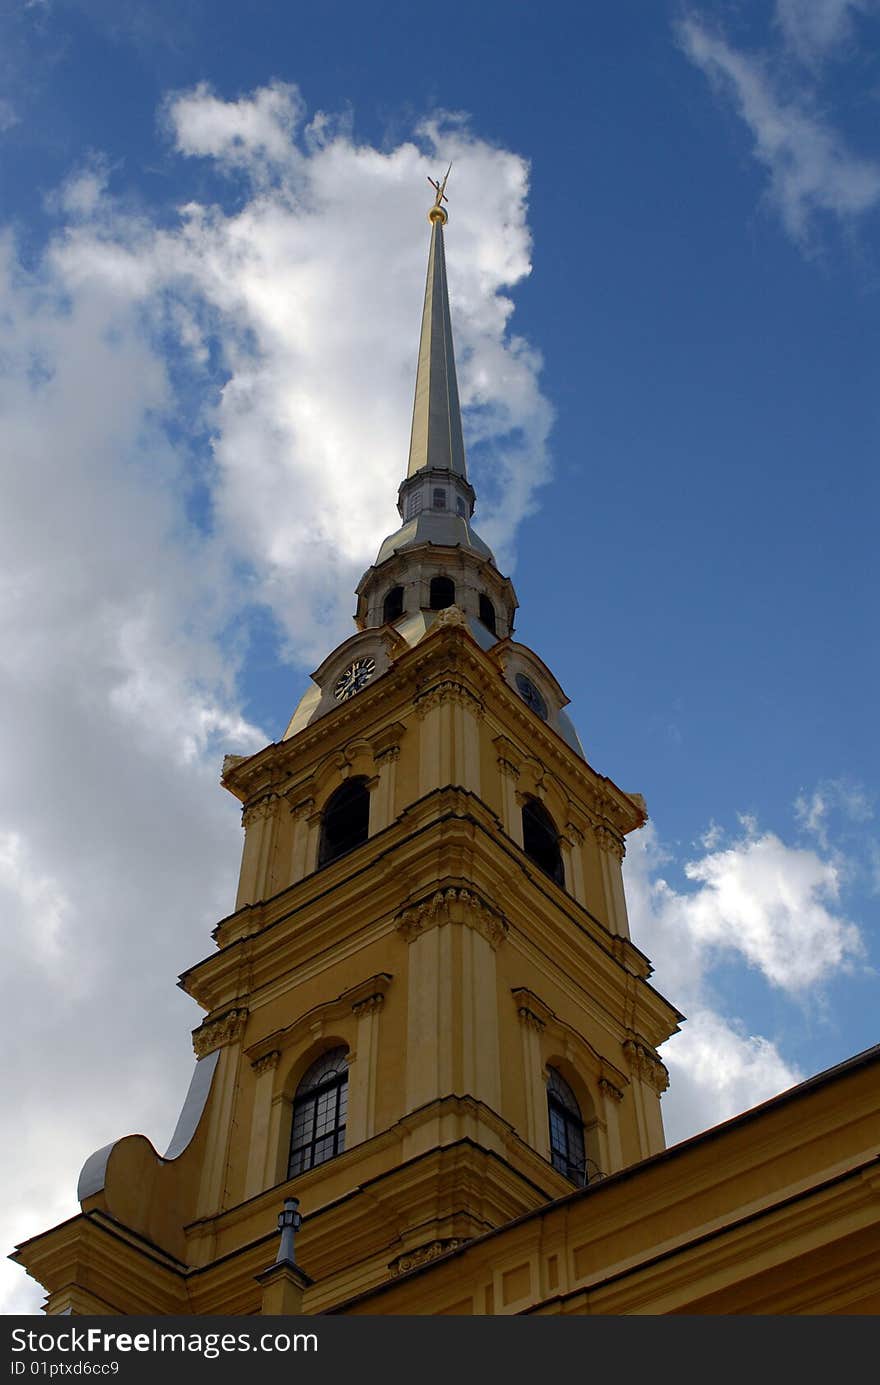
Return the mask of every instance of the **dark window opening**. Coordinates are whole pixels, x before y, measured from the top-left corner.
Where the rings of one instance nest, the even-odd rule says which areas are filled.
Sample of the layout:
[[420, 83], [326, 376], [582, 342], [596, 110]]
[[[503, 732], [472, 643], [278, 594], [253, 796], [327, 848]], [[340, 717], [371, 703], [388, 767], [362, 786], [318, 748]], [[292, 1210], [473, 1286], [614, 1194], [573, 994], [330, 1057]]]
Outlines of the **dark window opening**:
[[450, 578], [443, 576], [438, 576], [431, 579], [430, 588], [430, 610], [441, 610], [455, 604], [455, 584]]
[[547, 1093], [550, 1134], [551, 1158], [554, 1167], [572, 1181], [581, 1187], [588, 1182], [583, 1121], [579, 1106], [572, 1090], [557, 1071], [551, 1067], [548, 1071]]
[[348, 1073], [345, 1047], [340, 1047], [322, 1055], [308, 1070], [298, 1086], [294, 1100], [290, 1152], [287, 1177], [291, 1178], [330, 1159], [344, 1150], [347, 1107]]
[[323, 813], [318, 862], [319, 869], [366, 841], [369, 834], [369, 805], [370, 795], [363, 776], [346, 782], [331, 796]]
[[386, 595], [383, 606], [383, 623], [391, 623], [397, 619], [403, 614], [404, 606], [404, 590], [402, 586], [395, 586]]
[[490, 599], [486, 596], [481, 594], [479, 598], [479, 618], [481, 622], [492, 634], [496, 634], [496, 616], [495, 609]]
[[564, 870], [558, 835], [551, 817], [538, 800], [530, 798], [525, 803], [522, 810], [523, 844], [525, 852], [537, 865], [564, 889], [565, 883]]
[[459, 495], [456, 499], [456, 508], [459, 515], [466, 518], [466, 507], [464, 499]]
[[432, 504], [435, 509], [445, 510], [447, 505], [447, 495], [445, 490], [441, 488], [435, 488], [433, 491], [433, 499]]

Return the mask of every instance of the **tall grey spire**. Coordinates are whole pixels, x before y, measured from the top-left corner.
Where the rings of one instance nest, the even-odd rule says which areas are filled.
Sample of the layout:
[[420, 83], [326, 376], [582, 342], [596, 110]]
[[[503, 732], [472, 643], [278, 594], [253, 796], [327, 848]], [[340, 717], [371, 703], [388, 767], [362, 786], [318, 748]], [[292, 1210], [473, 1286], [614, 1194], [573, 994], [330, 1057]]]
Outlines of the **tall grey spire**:
[[466, 480], [467, 475], [455, 365], [444, 248], [443, 228], [448, 216], [440, 204], [446, 180], [437, 186], [438, 200], [429, 212], [432, 229], [422, 322], [407, 477], [424, 469], [446, 470]]

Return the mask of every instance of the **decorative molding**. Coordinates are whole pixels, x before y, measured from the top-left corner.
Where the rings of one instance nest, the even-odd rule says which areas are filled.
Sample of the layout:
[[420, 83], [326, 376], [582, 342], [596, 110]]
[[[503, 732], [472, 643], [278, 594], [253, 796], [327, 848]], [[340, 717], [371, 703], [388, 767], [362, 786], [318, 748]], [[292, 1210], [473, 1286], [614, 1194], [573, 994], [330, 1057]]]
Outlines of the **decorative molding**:
[[521, 1022], [538, 1033], [542, 1033], [545, 1028], [545, 1022], [526, 1005], [523, 1004], [518, 1007], [518, 1016]]
[[334, 1000], [321, 1003], [300, 1016], [290, 1025], [265, 1036], [246, 1050], [246, 1055], [253, 1066], [276, 1050], [282, 1053], [307, 1037], [316, 1038], [328, 1027], [351, 1015], [362, 1002], [376, 1002], [382, 998], [393, 980], [392, 974], [380, 973], [368, 978], [345, 991]]
[[379, 764], [387, 760], [398, 760], [400, 753], [400, 743], [406, 731], [406, 726], [398, 721], [385, 728], [371, 740], [371, 747], [375, 762]]
[[205, 1021], [193, 1031], [192, 1037], [195, 1054], [200, 1059], [217, 1049], [230, 1043], [239, 1037], [243, 1030], [248, 1016], [248, 1010], [242, 1007], [231, 1009], [216, 1019]]
[[280, 1051], [275, 1049], [252, 1061], [251, 1065], [254, 1072], [258, 1077], [263, 1075], [266, 1071], [272, 1071], [277, 1067], [280, 1060]]
[[623, 1091], [606, 1078], [602, 1077], [599, 1081], [599, 1089], [603, 1096], [609, 1098], [618, 1103], [623, 1100]]
[[431, 929], [451, 923], [459, 923], [473, 928], [496, 949], [507, 935], [509, 928], [507, 921], [476, 895], [464, 888], [450, 887], [436, 892], [428, 898], [403, 910], [395, 919], [395, 927], [409, 943]]
[[593, 833], [599, 848], [615, 856], [619, 863], [623, 861], [625, 853], [625, 843], [613, 830], [603, 823], [593, 824]]
[[398, 1256], [388, 1266], [390, 1276], [395, 1278], [432, 1261], [456, 1249], [467, 1242], [461, 1238], [447, 1238], [434, 1241]]
[[475, 715], [482, 716], [484, 710], [482, 702], [466, 685], [454, 679], [448, 678], [417, 695], [414, 703], [417, 715], [422, 719], [434, 708], [447, 702], [468, 707]]
[[242, 825], [246, 830], [256, 822], [267, 818], [273, 814], [278, 800], [278, 794], [271, 792], [255, 802], [245, 805], [242, 811]]
[[544, 1032], [548, 1022], [552, 1022], [555, 1018], [553, 1011], [531, 991], [527, 988], [514, 988], [511, 993], [517, 1008], [518, 1017], [521, 1023], [540, 1034]]
[[658, 1055], [646, 1045], [636, 1040], [625, 1040], [623, 1047], [629, 1060], [631, 1069], [642, 1080], [652, 1087], [660, 1095], [669, 1087], [668, 1072]]
[[363, 1014], [381, 1009], [384, 1004], [385, 998], [385, 993], [379, 990], [372, 994], [354, 1002], [351, 1007], [353, 1013], [359, 1017]]
[[315, 799], [311, 795], [293, 802], [288, 797], [288, 810], [295, 821], [304, 818], [308, 819], [314, 812], [315, 808]]
[[505, 736], [501, 735], [494, 738], [493, 743], [497, 753], [497, 762], [501, 773], [510, 777], [515, 780], [519, 777], [522, 754], [516, 746]]
[[589, 1075], [604, 1093], [608, 1086], [608, 1095], [617, 1094], [616, 1099], [621, 1099], [623, 1091], [629, 1084], [629, 1078], [598, 1052], [581, 1033], [564, 1021], [538, 996], [527, 987], [515, 987], [510, 991], [521, 1023], [532, 1028], [538, 1033], [546, 1033], [549, 1042], [560, 1046], [562, 1056], [576, 1068], [585, 1080]]
[[453, 603], [438, 613], [433, 623], [434, 627], [453, 626], [468, 628], [467, 617], [463, 609]]

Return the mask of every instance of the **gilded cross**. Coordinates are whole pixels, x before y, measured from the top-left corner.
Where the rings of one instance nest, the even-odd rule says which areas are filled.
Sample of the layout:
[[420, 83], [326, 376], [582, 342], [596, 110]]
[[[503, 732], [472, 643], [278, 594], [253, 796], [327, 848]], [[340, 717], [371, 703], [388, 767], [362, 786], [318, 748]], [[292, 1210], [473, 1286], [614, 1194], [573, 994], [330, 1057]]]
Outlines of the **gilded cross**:
[[452, 166], [451, 162], [441, 182], [428, 177], [429, 182], [435, 190], [436, 195], [434, 205], [436, 207], [441, 207], [442, 201], [448, 201], [445, 194], [445, 188]]

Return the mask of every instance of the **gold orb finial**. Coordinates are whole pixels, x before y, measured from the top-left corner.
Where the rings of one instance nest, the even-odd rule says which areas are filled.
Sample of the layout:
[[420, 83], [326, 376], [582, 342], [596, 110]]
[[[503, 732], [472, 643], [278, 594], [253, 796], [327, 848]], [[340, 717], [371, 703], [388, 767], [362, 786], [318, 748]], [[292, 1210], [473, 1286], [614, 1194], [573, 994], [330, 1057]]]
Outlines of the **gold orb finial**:
[[428, 219], [433, 224], [438, 221], [442, 226], [448, 221], [448, 214], [441, 204], [448, 200], [445, 195], [445, 188], [452, 166], [451, 162], [441, 182], [428, 177], [428, 181], [435, 190], [435, 201], [428, 213]]

